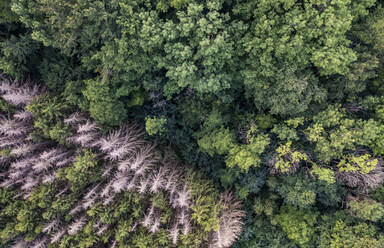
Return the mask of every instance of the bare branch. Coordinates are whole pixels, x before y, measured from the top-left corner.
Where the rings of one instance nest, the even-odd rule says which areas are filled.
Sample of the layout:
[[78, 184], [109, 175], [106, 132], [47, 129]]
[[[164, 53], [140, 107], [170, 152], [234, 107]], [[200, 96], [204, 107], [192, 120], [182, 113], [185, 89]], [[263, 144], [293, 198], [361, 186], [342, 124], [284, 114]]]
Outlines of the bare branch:
[[69, 235], [73, 235], [77, 234], [81, 229], [82, 231], [82, 229], [86, 223], [86, 219], [85, 216], [82, 216], [81, 218], [74, 222], [69, 225], [68, 229], [68, 233]]

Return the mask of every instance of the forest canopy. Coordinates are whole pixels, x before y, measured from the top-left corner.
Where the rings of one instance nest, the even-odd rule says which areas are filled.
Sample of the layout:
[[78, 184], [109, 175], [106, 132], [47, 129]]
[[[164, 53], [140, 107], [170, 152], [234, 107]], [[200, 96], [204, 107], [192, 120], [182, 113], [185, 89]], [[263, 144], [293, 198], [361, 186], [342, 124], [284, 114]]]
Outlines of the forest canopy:
[[290, 247], [333, 247], [337, 248], [384, 247], [384, 0], [69, 0], [0, 0], [0, 247], [213, 247], [217, 248]]

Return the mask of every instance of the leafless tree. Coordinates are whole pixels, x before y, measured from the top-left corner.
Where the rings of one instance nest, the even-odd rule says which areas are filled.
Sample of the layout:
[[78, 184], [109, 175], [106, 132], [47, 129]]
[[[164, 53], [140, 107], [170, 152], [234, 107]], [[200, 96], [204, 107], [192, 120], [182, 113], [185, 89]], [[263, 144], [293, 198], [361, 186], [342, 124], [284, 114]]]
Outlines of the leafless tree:
[[84, 199], [88, 199], [92, 198], [96, 196], [100, 185], [100, 183], [97, 184], [90, 189], [84, 196]]
[[27, 81], [23, 82], [24, 83], [12, 82], [12, 83], [8, 80], [2, 80], [1, 86], [0, 87], [0, 91], [3, 93], [2, 98], [11, 104], [18, 106], [22, 106], [27, 104], [34, 100], [42, 91], [43, 89], [37, 85]]
[[108, 151], [105, 157], [107, 159], [114, 161], [120, 160], [125, 158], [131, 154], [136, 150], [136, 147], [129, 143], [124, 143], [126, 144], [121, 144], [115, 148]]
[[117, 244], [117, 242], [118, 241], [114, 240], [111, 245], [110, 248], [116, 248]]
[[99, 147], [102, 152], [109, 153], [113, 151], [122, 147], [136, 147], [142, 145], [144, 142], [142, 138], [144, 132], [137, 127], [138, 126], [133, 125], [129, 126], [124, 124], [121, 128], [111, 133], [105, 137], [101, 137], [95, 144]]
[[158, 162], [156, 155], [154, 153], [154, 146], [148, 145], [146, 145], [136, 152], [132, 158], [130, 162], [130, 169], [136, 172], [134, 173], [136, 174], [143, 175], [153, 166]]
[[98, 130], [98, 128], [96, 124], [97, 123], [90, 122], [92, 121], [87, 120], [85, 124], [79, 124], [77, 129], [77, 133], [86, 133], [93, 132], [97, 130]]
[[66, 229], [61, 229], [61, 230], [52, 235], [50, 242], [52, 245], [52, 243], [56, 243], [60, 241], [61, 239], [65, 234], [67, 232]]
[[112, 163], [108, 163], [104, 170], [102, 174], [102, 177], [106, 177], [111, 174], [112, 171], [114, 167], [114, 164]]
[[189, 221], [190, 220], [186, 221], [183, 225], [183, 235], [187, 235], [191, 230], [192, 227]]
[[149, 210], [147, 214], [144, 217], [143, 221], [141, 223], [143, 226], [148, 228], [153, 224], [153, 220], [154, 210], [155, 210], [153, 205], [152, 205]]
[[181, 209], [177, 215], [177, 219], [178, 223], [182, 225], [188, 222], [189, 221], [189, 217], [185, 208]]
[[105, 197], [109, 196], [112, 189], [112, 187], [113, 181], [111, 181], [107, 183], [101, 191], [100, 194], [101, 197]]
[[138, 180], [139, 176], [138, 175], [134, 175], [130, 180], [128, 184], [125, 189], [129, 191], [137, 188], [139, 182]]
[[97, 199], [97, 197], [92, 197], [94, 198], [89, 198], [84, 200], [82, 204], [82, 208], [85, 210], [87, 210], [88, 209], [94, 205]]
[[115, 176], [115, 178], [112, 184], [112, 189], [113, 187], [114, 192], [119, 193], [126, 189], [126, 185], [128, 184], [129, 180], [129, 176], [125, 174], [118, 172], [117, 172]]
[[210, 245], [216, 248], [225, 248], [230, 247], [240, 234], [241, 233], [243, 224], [242, 219], [245, 215], [245, 212], [241, 210], [242, 205], [240, 201], [235, 198], [229, 191], [225, 191], [221, 196], [222, 200], [222, 204], [223, 208], [220, 214], [219, 230], [213, 233]]
[[183, 172], [180, 171], [180, 169], [174, 166], [166, 166], [168, 172], [166, 176], [166, 182], [164, 186], [164, 188], [166, 191], [170, 191], [174, 185], [176, 186], [175, 189], [182, 179], [181, 180]]
[[0, 92], [2, 93], [9, 92], [15, 90], [16, 86], [17, 87], [16, 85], [11, 83], [9, 79], [5, 78], [4, 75], [1, 74], [0, 77], [0, 82], [1, 80], [0, 87]]
[[98, 137], [98, 133], [94, 132], [89, 132], [87, 133], [81, 133], [71, 137], [67, 138], [67, 140], [68, 142], [81, 145], [83, 147], [89, 147], [93, 146], [94, 142], [97, 138]]
[[27, 248], [28, 246], [28, 242], [24, 241], [24, 239], [20, 239], [18, 240], [17, 240], [13, 246], [10, 248]]
[[53, 183], [56, 178], [55, 173], [49, 173], [51, 174], [47, 174], [43, 176], [42, 183], [49, 184]]
[[177, 243], [180, 230], [177, 223], [175, 223], [172, 228], [172, 229], [169, 230], [169, 235], [172, 241], [172, 243], [176, 245]]
[[38, 178], [32, 177], [27, 177], [24, 183], [21, 187], [21, 189], [25, 191], [28, 191], [33, 190], [31, 189], [39, 184], [39, 182]]
[[12, 148], [21, 144], [26, 141], [25, 140], [24, 138], [16, 138], [2, 137], [4, 138], [0, 138], [0, 147], [1, 149], [6, 148]]
[[148, 178], [141, 178], [141, 179], [138, 186], [137, 187], [139, 193], [142, 194], [146, 193], [148, 186], [150, 182], [150, 177], [146, 177]]
[[69, 214], [73, 216], [77, 213], [79, 213], [82, 209], [82, 205], [83, 204], [79, 203], [75, 205], [75, 207], [70, 210]]
[[150, 232], [155, 233], [159, 231], [160, 229], [161, 220], [161, 216], [155, 216], [154, 219], [153, 223], [150, 228]]
[[59, 223], [58, 219], [54, 219], [52, 220], [46, 224], [42, 230], [45, 233], [51, 233], [52, 231], [53, 230], [59, 226]]
[[23, 121], [27, 121], [31, 119], [32, 119], [32, 114], [24, 110], [22, 111], [20, 111], [14, 114], [13, 117], [17, 120]]
[[339, 182], [343, 183], [352, 188], [355, 188], [358, 192], [367, 193], [378, 188], [383, 182], [384, 180], [384, 174], [383, 169], [379, 167], [369, 173], [365, 174], [364, 174], [360, 172], [344, 172], [336, 171], [335, 174], [336, 178]]
[[36, 161], [37, 157], [34, 157], [33, 156], [19, 160], [17, 160], [10, 165], [11, 168], [16, 170], [23, 169], [31, 168], [34, 162]]
[[57, 198], [63, 194], [67, 191], [68, 191], [69, 187], [67, 186], [57, 194], [54, 196]]
[[79, 124], [86, 121], [86, 117], [81, 113], [78, 112], [71, 114], [68, 118], [64, 119], [64, 123], [67, 124]]
[[34, 241], [32, 245], [31, 244], [30, 248], [46, 248], [48, 244], [48, 239], [47, 237], [44, 237], [40, 238]]
[[84, 215], [77, 220], [70, 224], [68, 228], [68, 234], [70, 235], [74, 235], [78, 233], [83, 228], [86, 223], [86, 219]]
[[174, 208], [175, 207], [178, 207], [183, 208], [183, 207], [187, 208], [189, 207], [191, 202], [190, 199], [190, 191], [189, 191], [186, 183], [185, 183], [182, 190], [178, 192], [177, 193], [177, 197], [173, 203]]
[[104, 199], [103, 204], [105, 206], [111, 203], [115, 200], [115, 196], [116, 196], [115, 194], [111, 194], [107, 197], [109, 198]]
[[151, 193], [155, 193], [159, 192], [159, 190], [163, 188], [166, 182], [166, 173], [168, 172], [165, 167], [160, 167], [160, 169], [156, 172], [151, 175], [151, 182], [150, 191]]
[[16, 138], [26, 134], [31, 130], [31, 126], [26, 123], [23, 121], [17, 121], [13, 119], [3, 118], [0, 121], [0, 133], [8, 137]]
[[95, 233], [99, 236], [100, 236], [106, 232], [104, 231], [107, 231], [109, 227], [109, 225], [107, 224], [102, 225], [99, 229], [98, 227], [98, 231]]
[[34, 151], [38, 148], [40, 147], [40, 145], [31, 143], [32, 142], [28, 142], [28, 143], [21, 144], [16, 146], [11, 150], [11, 154], [18, 157], [25, 156], [26, 156]]

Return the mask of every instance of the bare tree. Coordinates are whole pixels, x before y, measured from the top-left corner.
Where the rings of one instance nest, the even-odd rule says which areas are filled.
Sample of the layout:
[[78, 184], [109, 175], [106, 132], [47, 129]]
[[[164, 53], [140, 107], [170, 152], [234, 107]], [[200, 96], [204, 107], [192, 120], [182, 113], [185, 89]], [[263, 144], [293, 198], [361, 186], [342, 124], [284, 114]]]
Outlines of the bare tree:
[[38, 178], [34, 177], [27, 177], [24, 183], [21, 188], [21, 189], [25, 191], [28, 191], [33, 190], [31, 189], [39, 184], [39, 182]]
[[97, 123], [90, 122], [92, 121], [87, 120], [85, 124], [79, 124], [77, 129], [77, 133], [84, 133], [93, 132], [97, 130], [98, 130], [98, 128], [96, 124]]
[[102, 177], [107, 177], [112, 171], [114, 167], [114, 164], [112, 163], [108, 163], [104, 170], [102, 174]]
[[157, 157], [156, 156], [153, 151], [155, 146], [147, 145], [138, 150], [132, 158], [130, 162], [130, 169], [136, 172], [134, 174], [143, 175], [155, 165], [158, 161]]
[[86, 133], [81, 133], [77, 135], [67, 138], [67, 140], [68, 142], [81, 145], [83, 147], [89, 147], [93, 146], [95, 140], [97, 139], [98, 135], [96, 132], [90, 132]]
[[2, 98], [11, 104], [17, 106], [22, 106], [26, 105], [31, 102], [40, 94], [41, 94], [41, 88], [37, 85], [24, 84], [17, 87], [16, 85], [12, 85], [12, 89], [4, 91], [3, 90], [4, 94], [3, 93]]
[[17, 240], [15, 244], [12, 246], [10, 247], [13, 248], [27, 248], [28, 246], [28, 242], [24, 241], [24, 239], [19, 239], [21, 240]]
[[152, 174], [151, 179], [151, 183], [150, 192], [152, 193], [156, 193], [161, 189], [163, 188], [166, 182], [166, 178], [165, 176], [168, 171], [167, 171], [165, 167], [160, 167], [160, 168], [157, 172]]
[[177, 197], [173, 203], [173, 204], [174, 207], [178, 207], [183, 208], [183, 207], [187, 208], [189, 207], [191, 202], [190, 199], [190, 191], [189, 191], [186, 183], [185, 183], [183, 188], [181, 191], [177, 192]]
[[184, 208], [178, 213], [177, 218], [177, 222], [182, 225], [183, 225], [189, 221], [189, 216], [185, 208]]
[[141, 179], [138, 186], [137, 187], [139, 193], [142, 194], [146, 193], [148, 186], [150, 182], [150, 177], [146, 177], [148, 178], [141, 178]]
[[128, 184], [129, 180], [129, 176], [121, 173], [117, 172], [115, 176], [115, 178], [112, 184], [112, 189], [113, 187], [114, 192], [119, 193], [124, 190], [126, 189], [126, 185]]
[[66, 229], [61, 229], [61, 230], [52, 235], [50, 242], [52, 245], [52, 243], [56, 243], [60, 241], [61, 239], [65, 234], [67, 232]]
[[153, 221], [154, 210], [154, 206], [152, 205], [149, 210], [147, 214], [144, 217], [143, 221], [141, 223], [143, 226], [148, 228], [152, 225]]
[[32, 119], [32, 114], [24, 110], [22, 111], [20, 111], [14, 114], [13, 117], [18, 120], [23, 121], [27, 121]]
[[137, 188], [139, 182], [138, 181], [138, 177], [139, 177], [138, 175], [134, 175], [130, 180], [128, 184], [125, 189], [129, 191], [135, 189], [136, 189], [136, 186]]
[[100, 194], [101, 197], [105, 197], [109, 196], [112, 188], [113, 181], [109, 181], [111, 182], [107, 183], [101, 191]]
[[99, 229], [98, 227], [98, 231], [95, 233], [99, 236], [100, 236], [106, 232], [104, 231], [107, 231], [109, 227], [109, 225], [107, 224], [102, 225]]
[[55, 173], [49, 173], [51, 174], [47, 174], [43, 176], [42, 183], [49, 184], [53, 183], [56, 178]]
[[58, 227], [59, 223], [60, 222], [56, 219], [54, 219], [52, 220], [46, 224], [42, 230], [42, 232], [47, 233], [51, 233], [52, 231], [53, 230]]
[[84, 200], [82, 204], [82, 208], [85, 210], [86, 210], [93, 206], [95, 203], [97, 199], [96, 197], [92, 198], [89, 198]]
[[172, 243], [176, 245], [177, 243], [180, 230], [177, 223], [175, 223], [172, 228], [172, 229], [169, 230], [169, 235], [172, 241]]
[[159, 231], [161, 222], [161, 216], [155, 216], [154, 219], [153, 223], [150, 228], [150, 232], [155, 233]]
[[40, 238], [34, 241], [32, 245], [32, 246], [29, 247], [33, 248], [46, 248], [48, 244], [48, 239], [47, 237], [43, 237], [41, 238]]
[[30, 125], [29, 125], [23, 121], [17, 121], [13, 119], [3, 118], [0, 121], [1, 122], [0, 127], [0, 133], [8, 137], [13, 137], [11, 138], [19, 137], [28, 133], [31, 129]]
[[191, 230], [192, 227], [189, 221], [190, 220], [186, 221], [183, 225], [183, 235], [188, 235], [188, 234]]
[[97, 184], [90, 189], [92, 190], [90, 190], [84, 195], [84, 199], [88, 199], [92, 198], [96, 196], [100, 185], [100, 183]]
[[80, 112], [76, 112], [76, 113], [71, 114], [68, 118], [64, 119], [64, 123], [67, 124], [79, 124], [86, 121], [86, 117], [81, 113]]
[[15, 156], [19, 157], [26, 156], [34, 151], [41, 146], [38, 144], [34, 144], [29, 142], [27, 143], [21, 144], [16, 146], [12, 149], [10, 153]]
[[241, 210], [242, 205], [241, 201], [237, 200], [229, 191], [225, 191], [221, 196], [222, 200], [222, 205], [223, 209], [221, 211], [220, 215], [219, 230], [213, 233], [210, 245], [216, 248], [225, 248], [230, 247], [240, 234], [241, 233], [243, 224], [242, 219], [245, 215], [245, 211]]
[[82, 217], [70, 224], [68, 228], [68, 234], [70, 235], [74, 235], [78, 233], [83, 228], [86, 223], [86, 219], [85, 216], [82, 216]]
[[116, 248], [117, 244], [117, 242], [118, 241], [114, 240], [111, 245], [110, 248]]

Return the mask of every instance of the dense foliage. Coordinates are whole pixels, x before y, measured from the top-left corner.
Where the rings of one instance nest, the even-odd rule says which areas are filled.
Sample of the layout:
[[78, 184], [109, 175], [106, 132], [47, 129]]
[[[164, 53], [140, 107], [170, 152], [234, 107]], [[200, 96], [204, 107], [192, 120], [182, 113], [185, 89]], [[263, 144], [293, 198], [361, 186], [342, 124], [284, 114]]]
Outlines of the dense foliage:
[[[84, 146], [70, 166], [56, 172], [60, 184], [40, 185], [26, 200], [21, 200], [19, 188], [11, 186], [0, 193], [0, 239], [4, 244], [23, 236], [28, 242], [40, 237], [44, 221], [58, 215], [63, 217], [85, 189], [93, 185], [105, 184], [100, 174], [105, 162], [115, 157], [100, 158], [99, 150], [86, 146], [94, 137], [89, 134], [74, 134], [79, 130], [64, 121], [72, 112], [81, 111], [98, 127], [103, 135], [122, 129], [127, 121], [137, 123], [147, 131], [146, 142], [159, 144], [161, 153], [170, 148], [182, 163], [178, 164], [190, 189], [190, 196], [195, 204], [191, 207], [192, 234], [182, 239], [179, 247], [205, 246], [197, 241], [216, 242], [224, 235], [241, 230], [220, 228], [232, 221], [216, 217], [237, 210], [239, 203], [221, 191], [230, 190], [242, 200], [246, 216], [241, 220], [245, 225], [235, 247], [384, 247], [384, 2], [379, 0], [165, 0], [0, 0], [0, 69], [3, 75], [21, 81], [31, 79], [40, 82], [38, 87], [29, 89], [26, 110], [34, 119], [27, 131], [33, 141], [52, 149], [48, 140], [68, 149]], [[62, 239], [61, 247], [96, 247], [101, 244], [112, 243], [111, 236], [122, 247], [165, 247], [173, 245], [164, 231], [149, 235], [147, 229], [141, 227], [128, 234], [127, 229], [145, 213], [150, 201], [164, 216], [162, 224], [174, 214], [166, 201], [167, 193], [152, 194], [150, 200], [132, 192], [122, 194], [112, 209], [99, 206], [87, 211], [82, 232]], [[26, 92], [8, 92], [3, 85], [0, 110], [6, 118], [0, 122], [3, 127], [13, 115], [17, 120]], [[92, 226], [98, 217], [107, 221], [112, 231], [95, 238]], [[1, 155], [5, 161], [16, 160], [9, 145], [3, 140]], [[72, 185], [59, 202], [54, 198], [64, 181]], [[234, 243], [232, 239], [220, 241], [225, 248]], [[63, 221], [73, 221], [71, 215]], [[191, 164], [187, 169], [180, 164]]]

